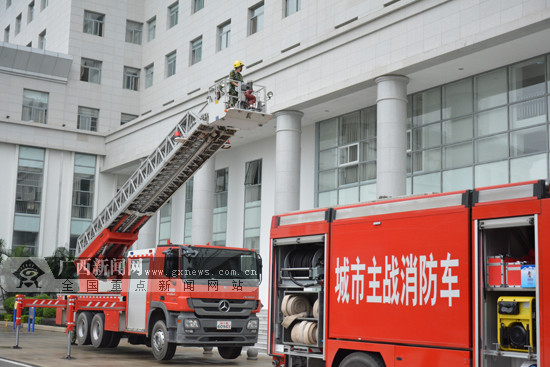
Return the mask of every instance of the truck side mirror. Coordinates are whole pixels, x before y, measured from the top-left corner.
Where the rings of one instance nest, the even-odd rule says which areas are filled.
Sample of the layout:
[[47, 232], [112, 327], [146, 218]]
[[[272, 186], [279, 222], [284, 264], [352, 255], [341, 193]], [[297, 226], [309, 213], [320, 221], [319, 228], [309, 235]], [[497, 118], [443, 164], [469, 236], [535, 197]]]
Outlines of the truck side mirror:
[[172, 249], [171, 248], [163, 252], [164, 256], [165, 254], [164, 263], [164, 267], [163, 272], [165, 277], [171, 278], [176, 276], [178, 270], [179, 264], [178, 259], [179, 261], [178, 253]]

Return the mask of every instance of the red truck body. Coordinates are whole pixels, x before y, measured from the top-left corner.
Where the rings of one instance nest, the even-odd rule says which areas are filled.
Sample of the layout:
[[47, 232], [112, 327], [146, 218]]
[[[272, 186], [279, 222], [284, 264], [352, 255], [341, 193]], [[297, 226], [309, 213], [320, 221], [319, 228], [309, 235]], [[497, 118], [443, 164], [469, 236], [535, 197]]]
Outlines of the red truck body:
[[[549, 303], [550, 291], [543, 287], [548, 276], [540, 264], [550, 260], [549, 241], [550, 199], [544, 181], [533, 181], [467, 191], [407, 197], [311, 211], [285, 214], [273, 218], [271, 255], [268, 348], [277, 366], [485, 366], [542, 366], [550, 364], [550, 340]], [[515, 266], [502, 266], [510, 271], [532, 269], [532, 284], [518, 284], [517, 273], [509, 276], [510, 284], [495, 286], [488, 283], [488, 257], [498, 256]], [[292, 298], [316, 306], [321, 310], [292, 315]], [[316, 338], [301, 337], [301, 332], [316, 329]]]

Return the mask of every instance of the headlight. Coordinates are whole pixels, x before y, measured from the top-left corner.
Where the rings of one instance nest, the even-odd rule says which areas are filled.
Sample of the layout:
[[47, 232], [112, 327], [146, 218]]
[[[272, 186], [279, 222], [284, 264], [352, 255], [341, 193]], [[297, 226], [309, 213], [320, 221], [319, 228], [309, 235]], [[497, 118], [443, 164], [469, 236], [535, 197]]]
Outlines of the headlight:
[[200, 327], [199, 320], [197, 319], [185, 319], [184, 322], [184, 328], [187, 329], [199, 329]]
[[253, 320], [249, 320], [247, 324], [247, 329], [258, 329], [258, 320], [254, 319]]

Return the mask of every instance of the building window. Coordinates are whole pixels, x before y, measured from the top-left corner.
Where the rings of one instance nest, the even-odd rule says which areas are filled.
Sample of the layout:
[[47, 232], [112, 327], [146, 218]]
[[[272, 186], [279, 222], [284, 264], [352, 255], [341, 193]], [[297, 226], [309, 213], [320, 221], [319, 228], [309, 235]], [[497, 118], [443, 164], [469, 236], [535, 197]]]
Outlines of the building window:
[[136, 22], [128, 20], [126, 22], [126, 36], [125, 40], [126, 42], [141, 45], [142, 41], [142, 37], [143, 23]]
[[139, 88], [139, 80], [140, 70], [135, 68], [128, 67], [124, 66], [123, 88], [126, 89], [137, 91]]
[[12, 2], [12, 0], [6, 0], [6, 8], [9, 8], [11, 6]]
[[263, 29], [264, 23], [264, 3], [263, 1], [249, 9], [249, 35], [254, 34]]
[[41, 11], [45, 9], [48, 5], [48, 0], [41, 0]]
[[222, 50], [230, 46], [230, 41], [231, 23], [232, 22], [228, 21], [217, 27], [218, 41], [218, 48], [217, 46], [218, 51]]
[[319, 141], [318, 166], [319, 173], [318, 178], [318, 198], [319, 206], [328, 206], [352, 203], [359, 201], [371, 200], [375, 198], [376, 163], [376, 108], [372, 107], [367, 109], [355, 112], [319, 123], [318, 130]]
[[301, 10], [301, 0], [285, 0], [285, 17], [289, 16]]
[[35, 4], [33, 0], [28, 6], [28, 12], [27, 19], [27, 23], [30, 23], [34, 18], [34, 8]]
[[79, 106], [78, 109], [77, 125], [77, 129], [91, 131], [97, 131], [98, 122], [99, 114], [99, 109], [84, 107]]
[[32, 48], [32, 42], [33, 41], [29, 42], [26, 46], [27, 47]]
[[204, 7], [204, 0], [193, 0], [193, 13], [194, 13], [200, 10]]
[[226, 246], [227, 216], [228, 188], [228, 168], [223, 168], [225, 169], [216, 170], [215, 177], [215, 200], [213, 214], [213, 233], [212, 244], [216, 246]]
[[156, 17], [154, 17], [147, 22], [148, 32], [148, 39], [147, 37], [148, 42], [153, 40], [155, 38], [156, 34]]
[[261, 195], [262, 173], [262, 159], [252, 161], [245, 164], [245, 198], [244, 221], [244, 239], [243, 243], [245, 248], [253, 249], [259, 252], [260, 246], [261, 207]]
[[191, 42], [191, 47], [190, 64], [193, 65], [201, 61], [202, 57], [202, 36], [198, 38]]
[[171, 224], [172, 199], [170, 199], [160, 208], [159, 213], [159, 230], [158, 228], [159, 237], [158, 239], [160, 244], [167, 244], [170, 238]]
[[84, 10], [84, 21], [83, 32], [86, 33], [102, 37], [103, 35], [104, 20], [105, 16], [104, 14], [88, 11]]
[[101, 80], [101, 76], [102, 62], [100, 61], [90, 59], [82, 58], [81, 61], [80, 80], [87, 82], [100, 84]]
[[176, 51], [175, 51], [167, 55], [166, 56], [166, 77], [170, 77], [176, 73]]
[[18, 248], [23, 248], [26, 256], [38, 255], [37, 254], [39, 236], [41, 207], [44, 167], [45, 153], [44, 149], [21, 146], [19, 152], [16, 195], [12, 251]]
[[38, 41], [38, 48], [44, 50], [46, 47], [46, 30], [45, 30], [39, 34]]
[[95, 177], [96, 167], [96, 157], [92, 155], [83, 154], [75, 153], [73, 184], [72, 207], [71, 217], [70, 240], [70, 248], [71, 252], [75, 251], [78, 237], [86, 230], [92, 221], [94, 208]]
[[145, 88], [148, 88], [153, 85], [154, 71], [154, 64], [150, 64], [150, 65], [145, 67]]
[[45, 92], [24, 89], [23, 95], [22, 121], [31, 121], [46, 124], [47, 122], [48, 105], [49, 99], [49, 93]]
[[178, 24], [178, 14], [179, 6], [178, 2], [176, 2], [168, 7], [168, 28], [171, 28]]
[[10, 31], [10, 27], [9, 25], [5, 28], [4, 33], [4, 42], [9, 42], [9, 35]]
[[193, 196], [193, 190], [194, 178], [193, 177], [186, 182], [185, 191], [185, 208], [184, 231], [184, 243], [189, 245], [192, 241], [192, 218]]
[[22, 14], [19, 14], [16, 18], [15, 31], [15, 35], [18, 35], [20, 33], [21, 29]]
[[136, 115], [124, 113], [121, 113], [121, 125], [123, 125], [137, 118], [138, 116]]

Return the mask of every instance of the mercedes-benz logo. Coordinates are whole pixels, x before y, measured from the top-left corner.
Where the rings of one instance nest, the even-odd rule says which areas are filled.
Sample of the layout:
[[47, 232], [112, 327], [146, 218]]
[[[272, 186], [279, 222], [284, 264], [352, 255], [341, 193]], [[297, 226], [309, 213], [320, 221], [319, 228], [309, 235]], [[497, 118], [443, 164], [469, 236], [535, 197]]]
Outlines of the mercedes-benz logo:
[[230, 308], [230, 305], [228, 301], [226, 300], [221, 300], [219, 303], [218, 308], [220, 311], [225, 312], [229, 312]]

